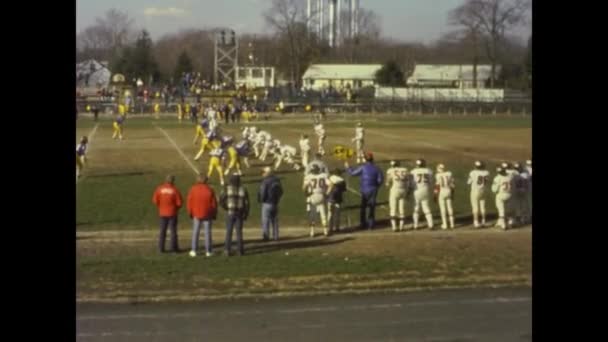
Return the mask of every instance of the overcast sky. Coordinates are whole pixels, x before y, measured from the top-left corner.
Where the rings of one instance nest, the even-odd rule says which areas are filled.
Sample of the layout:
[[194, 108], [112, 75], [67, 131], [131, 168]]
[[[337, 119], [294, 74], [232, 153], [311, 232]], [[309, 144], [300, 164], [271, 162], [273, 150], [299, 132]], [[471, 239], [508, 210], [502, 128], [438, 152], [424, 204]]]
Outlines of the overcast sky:
[[[95, 22], [95, 17], [101, 17], [107, 9], [115, 8], [126, 12], [134, 19], [138, 28], [146, 28], [151, 34], [154, 40], [167, 33], [175, 33], [182, 29], [226, 26], [234, 28], [237, 32], [258, 33], [270, 32], [262, 19], [262, 13], [270, 6], [271, 0], [101, 0], [77, 0], [77, 9], [76, 28], [78, 32]], [[373, 10], [379, 17], [383, 37], [412, 42], [415, 41], [428, 43], [437, 39], [444, 33], [452, 29], [447, 23], [447, 12], [460, 4], [465, 0], [359, 0], [361, 8]], [[520, 33], [526, 41], [531, 29], [525, 29]], [[307, 0], [301, 0], [304, 4]]]

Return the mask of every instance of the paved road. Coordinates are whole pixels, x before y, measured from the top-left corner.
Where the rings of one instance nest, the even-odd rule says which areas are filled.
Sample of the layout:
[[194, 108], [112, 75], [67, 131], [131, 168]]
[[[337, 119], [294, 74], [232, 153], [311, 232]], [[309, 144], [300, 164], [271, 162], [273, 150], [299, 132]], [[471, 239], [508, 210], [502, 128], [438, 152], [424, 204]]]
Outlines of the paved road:
[[81, 304], [77, 306], [77, 341], [291, 341], [460, 341], [531, 341], [532, 323], [531, 288], [518, 288], [514, 289], [483, 289], [449, 290], [413, 293], [357, 296], [336, 296], [258, 300], [241, 300], [200, 303], [170, 303], [125, 305], [101, 304]]

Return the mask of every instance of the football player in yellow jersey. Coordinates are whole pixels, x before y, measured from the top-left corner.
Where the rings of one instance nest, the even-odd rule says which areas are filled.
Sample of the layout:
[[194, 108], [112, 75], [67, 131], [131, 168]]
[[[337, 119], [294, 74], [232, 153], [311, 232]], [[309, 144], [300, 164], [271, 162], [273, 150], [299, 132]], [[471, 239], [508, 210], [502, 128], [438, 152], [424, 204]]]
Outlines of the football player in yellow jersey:
[[183, 118], [182, 106], [179, 102], [177, 105], [177, 113], [178, 121], [181, 122]]
[[210, 155], [209, 166], [208, 170], [207, 177], [210, 178], [212, 174], [214, 169], [216, 170], [219, 175], [220, 181], [220, 183], [223, 187], [224, 183], [224, 177], [223, 169], [221, 163], [221, 159], [224, 153], [223, 149], [218, 147], [211, 150]]
[[199, 159], [208, 147], [211, 151], [211, 147], [209, 143], [209, 140], [205, 131], [209, 128], [207, 119], [203, 119], [196, 127], [196, 133], [193, 142], [195, 146], [199, 137], [201, 138], [200, 149], [194, 159], [195, 161]]
[[158, 119], [160, 116], [160, 103], [156, 102], [154, 105], [153, 110], [155, 115], [155, 119], [156, 118]]
[[119, 115], [124, 116], [126, 112], [126, 108], [125, 105], [121, 104], [119, 104], [118, 107], [118, 111]]
[[113, 134], [112, 139], [116, 139], [117, 136], [120, 140], [123, 140], [123, 136], [122, 132], [123, 132], [122, 126], [125, 119], [125, 115], [118, 115], [115, 119], [113, 123]]
[[190, 117], [191, 107], [189, 103], [185, 103], [184, 106], [184, 116], [189, 117], [189, 115]]
[[241, 168], [239, 155], [235, 147], [233, 146], [232, 141], [231, 141], [227, 143], [227, 145], [226, 149], [229, 159], [229, 163], [224, 173], [224, 175], [228, 175], [232, 169], [236, 170], [236, 174], [241, 175]]

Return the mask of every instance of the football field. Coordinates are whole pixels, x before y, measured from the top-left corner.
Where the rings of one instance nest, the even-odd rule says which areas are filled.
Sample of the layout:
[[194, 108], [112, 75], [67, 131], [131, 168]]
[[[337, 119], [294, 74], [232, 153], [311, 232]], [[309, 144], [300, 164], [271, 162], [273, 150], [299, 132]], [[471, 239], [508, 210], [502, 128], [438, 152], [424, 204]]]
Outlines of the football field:
[[[456, 224], [455, 231], [391, 232], [388, 220], [388, 190], [383, 187], [378, 196], [380, 205], [377, 209], [378, 229], [372, 232], [355, 231], [347, 227], [358, 226], [358, 178], [345, 176], [349, 189], [341, 221], [347, 232], [327, 237], [308, 238], [304, 198], [301, 188], [303, 175], [284, 163], [278, 173], [285, 191], [280, 207], [281, 242], [261, 243], [260, 205], [255, 202], [263, 167], [269, 164], [250, 158], [251, 168], [243, 171], [252, 204], [250, 216], [245, 224], [246, 256], [229, 258], [220, 255], [225, 233], [222, 209], [213, 229], [216, 256], [189, 258], [191, 223], [184, 207], [180, 212], [178, 228], [180, 247], [185, 253], [160, 255], [155, 248], [158, 231], [156, 207], [151, 203], [152, 193], [168, 174], [176, 175], [176, 184], [185, 198], [197, 172], [207, 173], [208, 155], [194, 162], [199, 146], [192, 143], [196, 126], [185, 119], [181, 124], [173, 117], [157, 119], [131, 116], [124, 122], [124, 141], [112, 140], [112, 121], [102, 117], [97, 123], [87, 117], [78, 118], [76, 140], [87, 134], [89, 139], [88, 163], [81, 178], [77, 182], [76, 238], [77, 246], [77, 296], [79, 301], [127, 301], [218, 297], [225, 296], [340, 292], [450, 286], [470, 286], [512, 284], [529, 284], [531, 280], [531, 227], [522, 227], [506, 232], [490, 228], [473, 230], [466, 180], [475, 160], [484, 160], [493, 179], [496, 165], [503, 161], [524, 161], [531, 158], [532, 127], [530, 117], [424, 117], [410, 118], [373, 116], [359, 117], [365, 129], [365, 148], [373, 153], [379, 166], [385, 171], [391, 159], [399, 160], [410, 170], [417, 158], [424, 158], [433, 170], [438, 163], [443, 163], [454, 174], [456, 185], [454, 205]], [[316, 143], [312, 120], [303, 115], [248, 123], [269, 132], [283, 143], [298, 147], [299, 134], [308, 134], [314, 150]], [[331, 169], [344, 166], [329, 153], [335, 145], [352, 145], [357, 119], [346, 119], [340, 115], [327, 118], [324, 123], [327, 134], [325, 160]], [[222, 125], [223, 132], [239, 139], [245, 123]], [[493, 225], [496, 216], [493, 196], [487, 196], [488, 222]], [[436, 227], [440, 225], [439, 206], [432, 204]], [[219, 196], [219, 182], [215, 174], [210, 182]], [[411, 224], [412, 203], [408, 203], [406, 225]]]

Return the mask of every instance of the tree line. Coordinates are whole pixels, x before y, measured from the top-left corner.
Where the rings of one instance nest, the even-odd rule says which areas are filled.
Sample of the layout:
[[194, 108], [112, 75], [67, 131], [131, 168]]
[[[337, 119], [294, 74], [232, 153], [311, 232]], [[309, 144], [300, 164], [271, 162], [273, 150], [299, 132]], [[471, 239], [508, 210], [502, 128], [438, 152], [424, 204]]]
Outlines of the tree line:
[[[272, 0], [262, 15], [272, 34], [265, 35], [237, 32], [240, 47], [238, 59], [240, 65], [275, 66], [279, 77], [299, 87], [301, 77], [311, 63], [384, 63], [390, 72], [384, 72], [392, 85], [402, 85], [417, 64], [491, 64], [492, 68], [491, 86], [504, 86], [524, 89], [530, 87], [532, 67], [532, 40], [531, 35], [526, 42], [513, 35], [513, 31], [529, 23], [531, 0], [467, 0], [446, 14], [446, 21], [452, 29], [433, 43], [406, 42], [388, 39], [382, 36], [379, 17], [373, 10], [361, 9], [358, 20], [360, 33], [355, 37], [342, 39], [338, 47], [332, 48], [314, 32], [307, 29], [305, 2], [297, 0]], [[109, 62], [109, 68], [114, 73], [123, 73], [128, 80], [140, 78], [146, 83], [177, 83], [183, 72], [199, 72], [202, 78], [213, 82], [214, 33], [220, 28], [213, 27], [195, 28], [167, 34], [153, 41], [146, 29], [136, 29], [134, 20], [126, 13], [112, 8], [77, 35], [77, 61], [92, 59]], [[349, 20], [343, 20], [338, 30], [347, 33]], [[346, 10], [342, 18], [347, 18], [349, 14]], [[496, 73], [496, 65], [503, 67]]]

